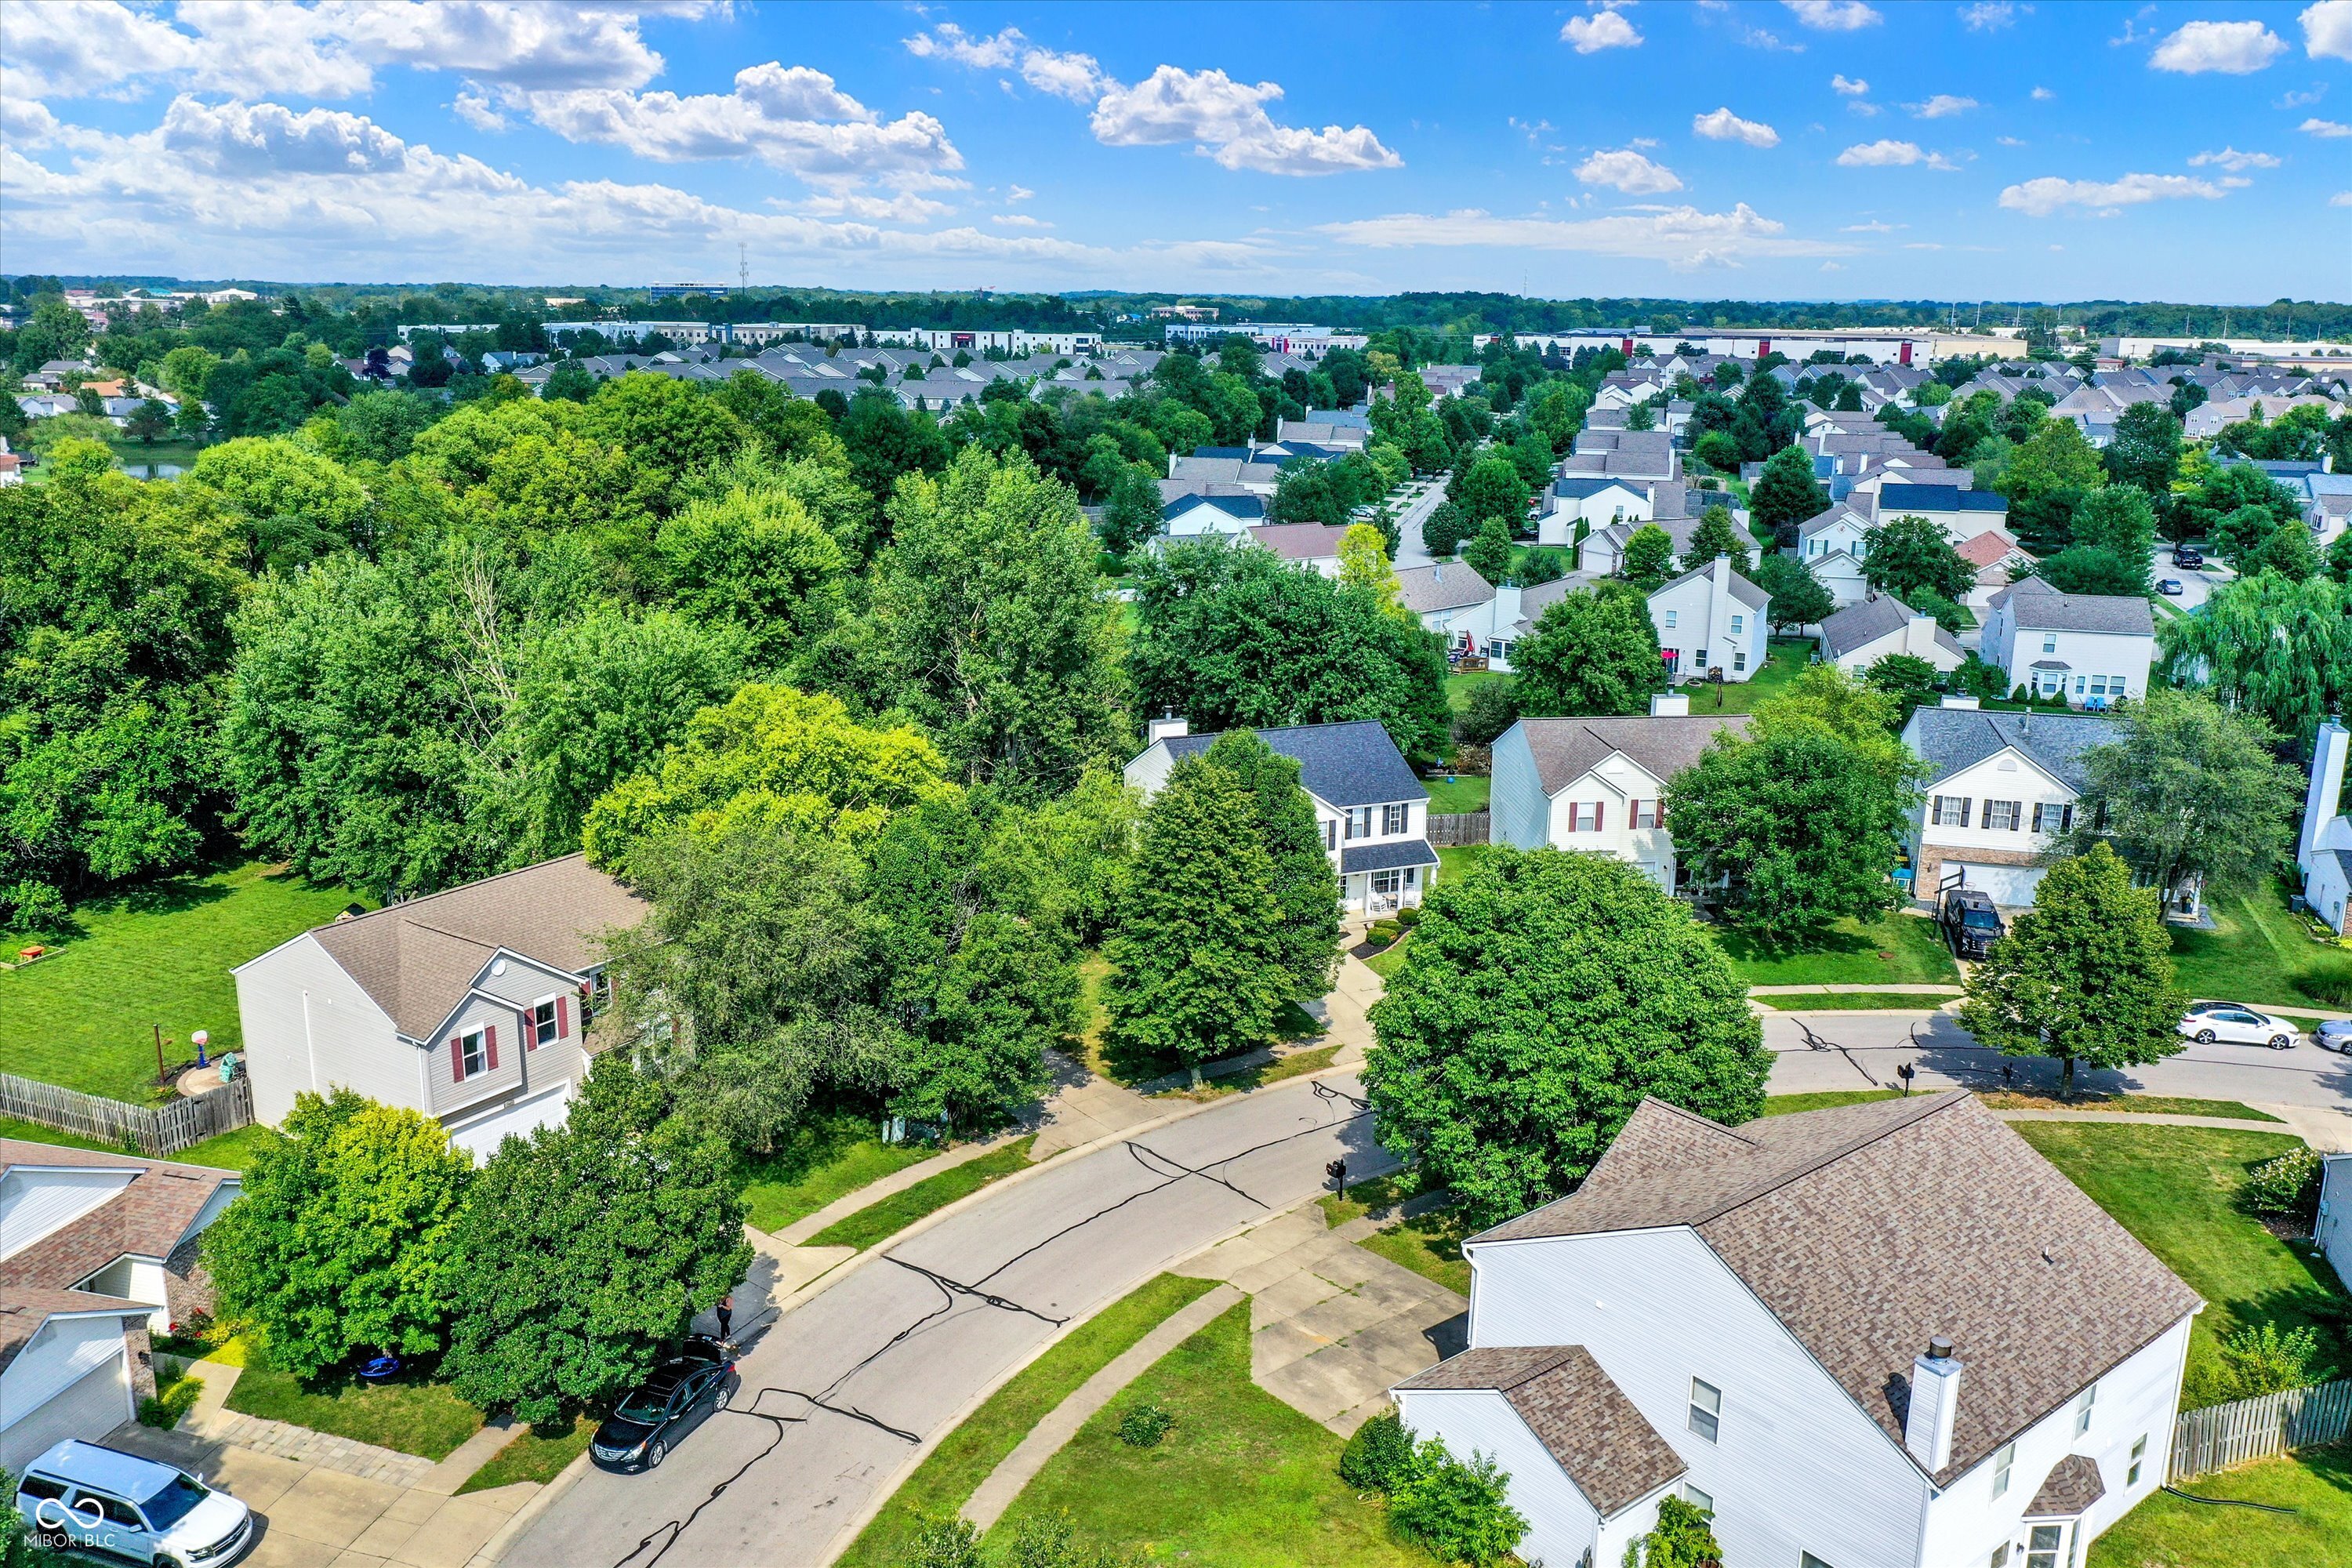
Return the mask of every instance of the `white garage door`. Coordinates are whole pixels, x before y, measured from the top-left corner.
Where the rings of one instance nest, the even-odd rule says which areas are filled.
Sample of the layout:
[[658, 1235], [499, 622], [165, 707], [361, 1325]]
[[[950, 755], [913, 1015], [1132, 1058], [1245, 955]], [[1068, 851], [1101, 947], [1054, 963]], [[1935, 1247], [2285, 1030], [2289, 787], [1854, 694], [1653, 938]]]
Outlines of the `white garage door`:
[[95, 1441], [131, 1417], [127, 1363], [118, 1345], [118, 1354], [0, 1432], [0, 1467], [15, 1472], [59, 1441], [73, 1437]]
[[567, 1081], [554, 1089], [520, 1099], [473, 1120], [447, 1126], [450, 1142], [473, 1152], [478, 1164], [488, 1161], [509, 1133], [527, 1137], [538, 1127], [564, 1121], [572, 1086]]
[[1997, 906], [2027, 907], [2033, 903], [2038, 884], [2044, 873], [2044, 868], [1964, 863], [1947, 863], [1947, 870], [1962, 873], [1961, 885], [1986, 892]]

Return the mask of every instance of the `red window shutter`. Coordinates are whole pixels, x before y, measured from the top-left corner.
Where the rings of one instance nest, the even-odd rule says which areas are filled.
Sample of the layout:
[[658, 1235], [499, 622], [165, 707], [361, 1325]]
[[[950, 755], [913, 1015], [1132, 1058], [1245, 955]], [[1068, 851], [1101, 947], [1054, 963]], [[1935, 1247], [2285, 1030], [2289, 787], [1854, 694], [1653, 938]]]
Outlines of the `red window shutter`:
[[486, 1066], [488, 1070], [495, 1070], [498, 1066], [495, 1025], [486, 1026], [484, 1032], [485, 1037]]
[[521, 1026], [521, 1038], [527, 1052], [535, 1050], [538, 1043], [535, 1016], [533, 1010], [524, 1010], [520, 1015]]
[[1594, 831], [1599, 832], [1603, 830], [1605, 815], [1605, 803], [1596, 803], [1594, 810]]
[[555, 1001], [558, 1038], [567, 1038], [570, 1034], [568, 1013], [568, 998], [559, 995]]
[[466, 1078], [462, 1037], [452, 1037], [448, 1044], [453, 1070], [453, 1081], [459, 1083], [464, 1082]]

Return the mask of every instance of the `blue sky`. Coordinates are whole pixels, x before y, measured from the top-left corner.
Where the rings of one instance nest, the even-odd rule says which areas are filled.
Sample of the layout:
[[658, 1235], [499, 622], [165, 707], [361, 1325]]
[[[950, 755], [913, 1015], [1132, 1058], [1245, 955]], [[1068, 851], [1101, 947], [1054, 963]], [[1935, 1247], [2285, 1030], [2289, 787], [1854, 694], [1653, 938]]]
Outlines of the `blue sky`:
[[9, 6], [0, 35], [0, 244], [8, 269], [149, 271], [298, 279], [601, 283], [733, 279], [741, 245], [755, 283], [851, 287], [1139, 288], [1273, 293], [1451, 289], [1742, 298], [2159, 298], [2220, 302], [2352, 296], [2352, 0], [2225, 5], [1729, 0], [1612, 5], [767, 5], [688, 0], [564, 6], [472, 0], [146, 5], [52, 0]]

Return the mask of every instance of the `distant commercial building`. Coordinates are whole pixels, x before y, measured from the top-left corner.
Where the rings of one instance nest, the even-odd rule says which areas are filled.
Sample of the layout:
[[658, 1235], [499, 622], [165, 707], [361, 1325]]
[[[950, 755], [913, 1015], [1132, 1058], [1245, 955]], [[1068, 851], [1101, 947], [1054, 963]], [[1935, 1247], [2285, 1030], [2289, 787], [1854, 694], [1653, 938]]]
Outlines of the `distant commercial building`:
[[[1733, 331], [1691, 328], [1671, 333], [1640, 328], [1581, 329], [1563, 332], [1514, 334], [1516, 343], [1570, 355], [1580, 348], [1615, 348], [1630, 356], [1641, 349], [1656, 355], [1672, 354], [1682, 344], [1709, 355], [1752, 361], [1776, 352], [1799, 363], [1825, 350], [1874, 363], [1909, 365], [1965, 355], [2023, 359], [2029, 351], [2022, 340], [1999, 336], [1938, 332], [1932, 330], [1859, 328], [1838, 331], [1777, 330]], [[1474, 337], [1473, 347], [1482, 349], [1496, 339], [1493, 333]]]
[[1295, 354], [1304, 358], [1318, 357], [1334, 348], [1361, 349], [1369, 340], [1365, 334], [1340, 332], [1328, 326], [1302, 323], [1237, 322], [1228, 325], [1191, 321], [1164, 327], [1165, 340], [1170, 342], [1208, 342], [1232, 336], [1244, 336], [1269, 352]]
[[879, 334], [884, 341], [904, 343], [947, 354], [961, 351], [982, 356], [992, 352], [1010, 355], [1045, 353], [1074, 357], [1094, 354], [1101, 350], [1101, 335], [1093, 331], [1031, 331], [1024, 330], [932, 329], [887, 330]]

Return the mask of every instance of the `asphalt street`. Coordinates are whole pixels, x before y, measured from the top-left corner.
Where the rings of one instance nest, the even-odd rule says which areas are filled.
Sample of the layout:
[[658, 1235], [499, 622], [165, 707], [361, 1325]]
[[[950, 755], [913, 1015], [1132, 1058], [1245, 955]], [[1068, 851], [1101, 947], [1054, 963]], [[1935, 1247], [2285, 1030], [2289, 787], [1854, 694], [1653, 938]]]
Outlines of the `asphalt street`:
[[[1903, 1086], [1895, 1068], [1906, 1062], [1916, 1068], [1914, 1088], [2000, 1088], [2007, 1066], [2018, 1089], [2054, 1089], [2059, 1065], [2046, 1058], [2008, 1058], [1979, 1045], [1948, 1014], [1888, 1011], [1869, 1013], [1774, 1013], [1765, 1017], [1765, 1044], [1777, 1054], [1768, 1091], [1778, 1094]], [[2261, 1047], [2184, 1042], [2182, 1052], [2145, 1067], [2079, 1075], [2077, 1088], [2344, 1110], [2352, 1107], [2352, 1059], [2321, 1050], [2305, 1037], [2285, 1052]]]
[[893, 1247], [783, 1317], [761, 1325], [745, 1297], [763, 1288], [761, 1271], [735, 1298], [750, 1339], [730, 1406], [688, 1436], [659, 1469], [633, 1476], [592, 1470], [514, 1542], [504, 1560], [521, 1568], [637, 1568], [823, 1563], [870, 1500], [893, 1489], [911, 1465], [918, 1441], [953, 1421], [977, 1392], [1034, 1352], [1066, 1320], [1085, 1316], [1226, 1232], [1315, 1194], [1328, 1161], [1344, 1155], [1358, 1173], [1386, 1168], [1351, 1075], [1251, 1093], [1029, 1178]]
[[1439, 475], [1428, 480], [1425, 488], [1407, 502], [1398, 516], [1400, 537], [1393, 565], [1400, 569], [1433, 564], [1433, 559], [1422, 541], [1421, 523], [1445, 497], [1445, 475]]

